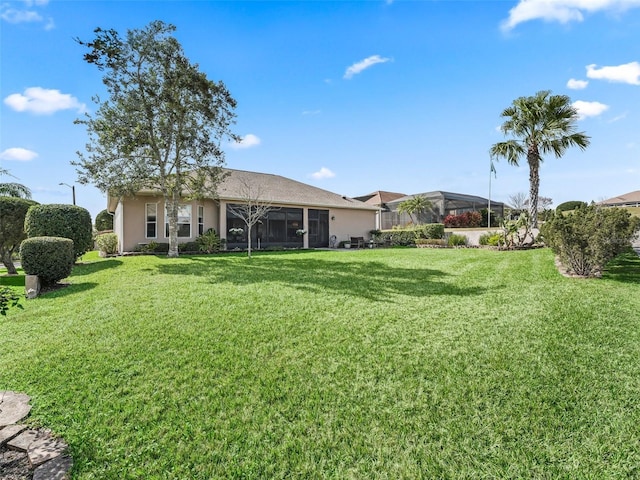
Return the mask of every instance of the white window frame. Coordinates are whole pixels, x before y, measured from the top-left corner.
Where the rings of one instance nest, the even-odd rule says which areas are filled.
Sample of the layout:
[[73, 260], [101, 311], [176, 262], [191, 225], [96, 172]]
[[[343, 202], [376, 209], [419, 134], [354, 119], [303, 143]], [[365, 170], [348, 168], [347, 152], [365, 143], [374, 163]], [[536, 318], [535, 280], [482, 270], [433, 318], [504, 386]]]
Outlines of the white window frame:
[[197, 219], [198, 235], [202, 235], [204, 232], [204, 206], [202, 205], [198, 205], [197, 208]]
[[[145, 239], [153, 239], [158, 238], [158, 206], [157, 202], [155, 203], [145, 203]], [[148, 206], [155, 206], [155, 221], [149, 221]], [[148, 227], [152, 222], [155, 227], [155, 236], [148, 236]]]
[[[178, 238], [191, 238], [193, 229], [193, 209], [191, 204], [178, 204], [178, 221], [177, 225], [178, 229]], [[189, 220], [189, 236], [180, 236], [179, 234], [180, 230], [179, 226], [185, 224], [180, 222], [180, 210], [184, 208], [189, 208], [189, 214], [188, 216]], [[168, 220], [167, 207], [165, 203], [165, 238], [169, 238], [169, 225]], [[187, 217], [184, 214], [183, 217]]]

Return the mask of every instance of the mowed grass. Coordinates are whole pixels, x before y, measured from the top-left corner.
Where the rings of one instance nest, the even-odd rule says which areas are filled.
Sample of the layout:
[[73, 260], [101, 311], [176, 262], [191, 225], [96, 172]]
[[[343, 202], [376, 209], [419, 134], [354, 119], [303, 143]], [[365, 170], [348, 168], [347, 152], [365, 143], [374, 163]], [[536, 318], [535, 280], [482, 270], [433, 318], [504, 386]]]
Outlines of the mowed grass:
[[640, 258], [629, 255], [619, 260], [601, 280], [568, 279], [558, 275], [549, 250], [506, 252], [479, 250], [381, 249], [356, 251], [259, 253], [251, 259], [235, 254], [168, 259], [151, 256], [93, 260], [75, 268], [69, 287], [26, 302], [24, 311], [13, 309], [0, 322], [0, 388], [25, 392], [32, 396], [31, 422], [48, 427], [68, 441], [74, 460], [73, 479], [333, 478], [338, 479], [491, 478], [640, 478]]

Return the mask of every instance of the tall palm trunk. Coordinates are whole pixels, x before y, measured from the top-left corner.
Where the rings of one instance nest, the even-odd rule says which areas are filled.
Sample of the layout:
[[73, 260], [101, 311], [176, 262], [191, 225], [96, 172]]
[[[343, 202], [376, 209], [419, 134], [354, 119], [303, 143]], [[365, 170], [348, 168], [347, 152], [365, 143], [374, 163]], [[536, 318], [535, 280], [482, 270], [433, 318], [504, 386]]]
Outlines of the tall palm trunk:
[[539, 174], [540, 159], [537, 145], [534, 144], [528, 148], [527, 159], [529, 166], [529, 179], [530, 183], [529, 202], [530, 224], [531, 228], [537, 228], [538, 224], [537, 219], [539, 186], [540, 181]]

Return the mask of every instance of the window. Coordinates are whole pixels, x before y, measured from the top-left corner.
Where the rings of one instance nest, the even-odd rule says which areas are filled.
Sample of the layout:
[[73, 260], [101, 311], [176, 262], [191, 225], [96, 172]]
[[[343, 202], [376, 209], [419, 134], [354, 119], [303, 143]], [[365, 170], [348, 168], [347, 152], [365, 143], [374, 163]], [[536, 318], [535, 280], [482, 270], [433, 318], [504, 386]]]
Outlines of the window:
[[157, 203], [147, 203], [145, 208], [146, 216], [146, 221], [145, 238], [157, 238]]
[[198, 217], [198, 235], [203, 235], [204, 231], [204, 208], [203, 206], [199, 206], [197, 207]]
[[[179, 205], [178, 208], [177, 231], [177, 236], [180, 238], [186, 238], [191, 237], [191, 221], [192, 205]], [[165, 234], [168, 239], [169, 236], [169, 228], [167, 211], [165, 205]]]

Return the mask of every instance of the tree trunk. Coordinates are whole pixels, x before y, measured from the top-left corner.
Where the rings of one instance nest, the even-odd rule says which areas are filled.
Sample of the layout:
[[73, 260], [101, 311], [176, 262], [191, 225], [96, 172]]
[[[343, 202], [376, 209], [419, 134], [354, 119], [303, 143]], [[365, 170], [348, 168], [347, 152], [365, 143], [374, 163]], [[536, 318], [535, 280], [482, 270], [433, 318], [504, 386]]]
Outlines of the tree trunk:
[[2, 262], [7, 269], [7, 273], [10, 275], [17, 275], [17, 271], [15, 266], [14, 265], [11, 256], [12, 258], [12, 252], [6, 252], [2, 257]]
[[247, 223], [247, 228], [248, 248], [248, 257], [251, 257], [251, 238], [252, 224], [248, 222]]
[[537, 228], [538, 224], [537, 219], [538, 202], [539, 182], [539, 171], [540, 159], [537, 146], [530, 146], [527, 156], [529, 166], [530, 174], [529, 178], [530, 182], [529, 205], [530, 221], [531, 228]]
[[169, 243], [168, 258], [176, 258], [179, 256], [177, 230], [178, 211], [179, 203], [177, 198], [173, 194], [172, 197], [167, 200], [166, 205], [167, 205], [166, 212], [169, 228]]

